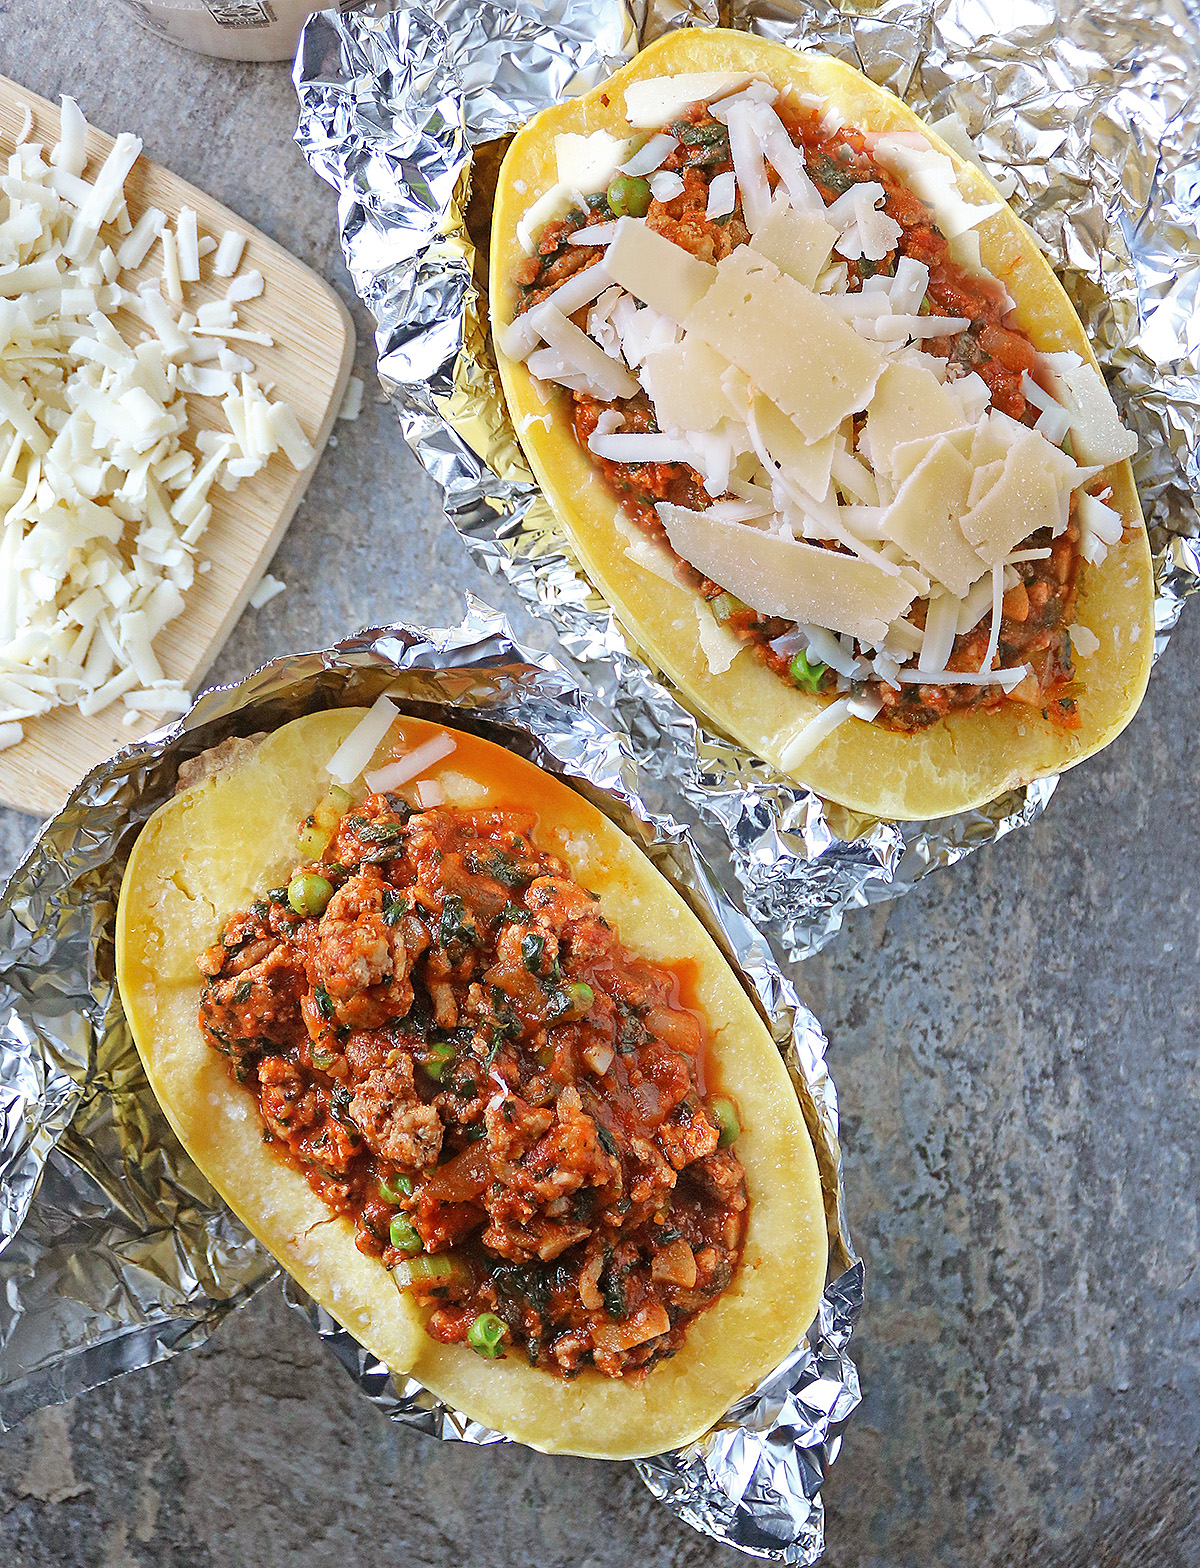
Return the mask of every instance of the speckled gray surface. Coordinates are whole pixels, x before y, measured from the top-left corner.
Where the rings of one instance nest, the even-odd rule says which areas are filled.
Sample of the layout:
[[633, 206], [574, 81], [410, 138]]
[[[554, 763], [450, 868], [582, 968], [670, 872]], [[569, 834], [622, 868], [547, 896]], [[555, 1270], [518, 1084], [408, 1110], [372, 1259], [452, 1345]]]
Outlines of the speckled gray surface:
[[[982, 1568], [1025, 1561], [1060, 1568], [1187, 1568], [1200, 1562], [1200, 1280], [1197, 889], [1198, 615], [1184, 621], [1135, 724], [1108, 752], [1065, 780], [1044, 821], [925, 886], [901, 904], [853, 918], [833, 950], [806, 965], [800, 978], [828, 1030], [843, 1101], [851, 1222], [868, 1264], [869, 1307], [856, 1343], [867, 1394], [828, 1487], [830, 1562], [838, 1568]], [[736, 1564], [736, 1554], [697, 1537], [651, 1501], [629, 1468], [437, 1444], [389, 1429], [271, 1290], [197, 1352], [40, 1414], [0, 1441], [0, 1562], [27, 1568], [409, 1565], [413, 1568]], [[71, 90], [102, 127], [139, 129], [151, 154], [208, 189], [350, 292], [337, 255], [332, 201], [289, 143], [295, 108], [285, 69], [211, 64], [156, 42], [108, 6], [0, 0], [0, 70], [48, 96]], [[390, 417], [369, 392], [361, 419], [341, 426], [273, 566], [289, 591], [239, 624], [212, 677], [235, 678], [268, 657], [398, 615], [442, 625], [457, 620], [462, 589], [502, 596], [471, 567]], [[9, 870], [37, 824], [0, 813], [0, 872]], [[358, 309], [359, 371], [370, 384], [370, 328]]]

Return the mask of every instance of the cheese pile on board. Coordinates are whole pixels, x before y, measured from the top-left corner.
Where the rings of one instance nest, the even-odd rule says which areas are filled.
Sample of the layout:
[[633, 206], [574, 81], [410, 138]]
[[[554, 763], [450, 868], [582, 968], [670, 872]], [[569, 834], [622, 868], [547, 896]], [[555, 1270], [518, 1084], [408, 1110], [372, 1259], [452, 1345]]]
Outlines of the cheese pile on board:
[[[644, 390], [654, 407], [658, 432], [625, 433], [620, 408], [603, 411], [588, 446], [597, 457], [620, 463], [683, 463], [695, 469], [714, 504], [696, 511], [665, 503], [656, 508], [674, 552], [755, 610], [796, 622], [778, 651], [805, 651], [835, 670], [844, 693], [856, 682], [1019, 685], [1028, 667], [995, 669], [1002, 599], [1021, 561], [1051, 554], [1016, 547], [1042, 527], [1056, 536], [1068, 526], [1072, 496], [1110, 464], [1134, 454], [1137, 438], [1124, 431], [1100, 374], [1072, 352], [1040, 356], [1053, 396], [1026, 373], [1021, 388], [1039, 416], [1031, 428], [993, 408], [987, 382], [924, 349], [931, 340], [959, 334], [970, 321], [922, 312], [930, 269], [900, 255], [893, 276], [873, 275], [851, 292], [846, 260], [880, 261], [898, 246], [902, 228], [883, 211], [883, 184], [860, 182], [826, 206], [776, 110], [777, 89], [745, 73], [715, 72], [656, 78], [626, 88], [630, 127], [662, 128], [696, 101], [727, 126], [733, 170], [711, 180], [707, 217], [731, 214], [739, 197], [750, 241], [713, 266], [631, 216], [578, 230], [570, 242], [596, 247], [598, 258], [505, 328], [500, 346], [536, 377], [614, 403]], [[661, 166], [679, 144], [661, 128], [651, 137], [559, 136], [557, 183], [535, 201], [520, 228], [528, 252], [541, 225], [605, 187], [616, 171], [675, 182]], [[870, 155], [929, 206], [956, 262], [1007, 297], [981, 265], [976, 226], [1000, 205], [970, 205], [959, 192], [953, 163], [921, 136], [894, 133], [866, 138]], [[1075, 503], [1083, 555], [1096, 565], [1121, 537], [1122, 521], [1115, 511], [1082, 492]], [[882, 703], [864, 694], [833, 703], [793, 742], [790, 767], [845, 717], [873, 718]], [[946, 670], [955, 638], [991, 615], [991, 638], [979, 672]], [[715, 672], [727, 668], [741, 645], [718, 629], [699, 600], [702, 645]], [[921, 600], [927, 604], [923, 628], [907, 617]], [[826, 134], [842, 128], [835, 111], [825, 111]]]
[[[0, 175], [0, 749], [22, 740], [25, 722], [66, 703], [87, 717], [121, 701], [126, 721], [187, 711], [190, 695], [166, 675], [153, 645], [162, 628], [181, 613], [197, 570], [197, 547], [214, 510], [208, 498], [214, 482], [229, 491], [281, 450], [298, 470], [316, 457], [292, 410], [260, 387], [244, 348], [272, 340], [238, 325], [237, 305], [263, 293], [261, 274], [240, 268], [245, 238], [232, 230], [219, 240], [199, 234], [196, 211], [183, 207], [173, 225], [154, 207], [133, 218], [125, 199], [124, 184], [142, 149], [137, 137], [120, 134], [103, 165], [87, 170], [85, 118], [70, 97], [63, 99], [61, 139], [52, 150], [29, 140], [30, 116]], [[224, 298], [187, 310], [184, 286], [200, 280], [202, 264], [228, 283]], [[158, 243], [162, 276], [128, 288], [127, 270], [140, 267]], [[192, 420], [200, 397], [222, 413], [225, 429], [198, 429]]]

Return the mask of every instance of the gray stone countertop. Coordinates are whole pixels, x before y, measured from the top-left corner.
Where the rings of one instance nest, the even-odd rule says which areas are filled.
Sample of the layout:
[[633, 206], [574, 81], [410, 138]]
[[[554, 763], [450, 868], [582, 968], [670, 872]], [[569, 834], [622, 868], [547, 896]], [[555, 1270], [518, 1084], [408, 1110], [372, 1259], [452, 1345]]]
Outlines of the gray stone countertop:
[[[1044, 820], [890, 906], [850, 918], [841, 937], [798, 976], [829, 1034], [842, 1104], [850, 1219], [868, 1269], [868, 1306], [856, 1344], [866, 1395], [827, 1487], [829, 1562], [839, 1568], [1200, 1564], [1197, 1467], [1200, 1427], [1198, 962], [1196, 666], [1200, 659], [1200, 615], [1189, 615], [1169, 649], [1138, 718], [1109, 751], [1065, 778]], [[650, 1499], [630, 1467], [436, 1443], [388, 1427], [271, 1287], [199, 1350], [36, 1415], [0, 1441], [0, 1561], [25, 1568], [248, 1567], [399, 1568], [722, 1564], [742, 1559], [695, 1534]], [[110, 5], [0, 0], [0, 70], [49, 97], [68, 90], [102, 128], [138, 130], [149, 154], [208, 190], [323, 273], [352, 302], [335, 235], [335, 203], [290, 142], [296, 107], [286, 68], [210, 62], [157, 41]], [[469, 562], [373, 385], [370, 322], [354, 304], [367, 397], [359, 421], [341, 424], [272, 567], [288, 592], [238, 624], [211, 677], [235, 679], [268, 658], [395, 617], [453, 625], [467, 588], [510, 604]], [[10, 870], [38, 824], [0, 813], [0, 873]]]

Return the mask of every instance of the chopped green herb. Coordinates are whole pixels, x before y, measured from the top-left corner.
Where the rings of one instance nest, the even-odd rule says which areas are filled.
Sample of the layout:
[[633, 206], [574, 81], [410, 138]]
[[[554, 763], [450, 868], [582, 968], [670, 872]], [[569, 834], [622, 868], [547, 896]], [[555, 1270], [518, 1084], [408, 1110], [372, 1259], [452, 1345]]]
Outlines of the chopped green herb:
[[541, 965], [545, 944], [545, 939], [543, 935], [531, 932], [523, 937], [521, 943], [521, 955], [526, 968], [532, 973], [538, 973]]

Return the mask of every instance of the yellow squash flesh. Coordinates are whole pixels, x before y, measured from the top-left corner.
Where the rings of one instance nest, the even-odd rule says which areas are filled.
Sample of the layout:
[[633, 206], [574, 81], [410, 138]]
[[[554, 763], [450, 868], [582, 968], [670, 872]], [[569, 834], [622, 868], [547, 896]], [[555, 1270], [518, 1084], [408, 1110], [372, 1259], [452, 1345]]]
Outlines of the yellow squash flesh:
[[[792, 775], [825, 797], [870, 816], [917, 820], [955, 813], [990, 801], [1009, 789], [1075, 765], [1108, 744], [1130, 722], [1146, 689], [1153, 644], [1152, 573], [1147, 536], [1129, 464], [1121, 462], [1106, 474], [1127, 531], [1100, 568], [1083, 567], [1077, 620], [1100, 638], [1099, 652], [1077, 662], [1081, 729], [1066, 733], [1032, 708], [1013, 702], [991, 712], [952, 716], [913, 736], [854, 720], [837, 728]], [[788, 742], [824, 703], [790, 686], [745, 649], [724, 673], [713, 674], [700, 644], [694, 592], [637, 566], [627, 551], [632, 527], [572, 429], [570, 394], [558, 388], [545, 406], [525, 366], [508, 359], [495, 349], [508, 406], [531, 467], [591, 580], [652, 663], [669, 675], [692, 710], [779, 768]], [[963, 196], [976, 204], [1001, 199], [989, 181], [937, 137], [900, 101], [843, 63], [721, 29], [685, 29], [663, 37], [587, 96], [545, 110], [515, 136], [500, 172], [494, 208], [490, 264], [490, 304], [494, 332], [511, 321], [518, 300], [513, 273], [525, 256], [515, 233], [520, 216], [556, 179], [555, 138], [564, 132], [630, 134], [624, 115], [624, 86], [635, 80], [690, 71], [741, 70], [764, 74], [779, 90], [818, 94], [838, 109], [847, 125], [870, 131], [919, 131], [955, 164]], [[1025, 226], [1002, 202], [1002, 210], [978, 226], [982, 262], [1017, 302], [1016, 321], [1042, 351], [1073, 350], [1095, 365], [1090, 345], [1066, 294]]]
[[[711, 1035], [708, 1061], [722, 1091], [737, 1099], [743, 1130], [735, 1148], [745, 1168], [750, 1202], [745, 1255], [730, 1288], [689, 1329], [683, 1349], [639, 1382], [614, 1381], [590, 1370], [569, 1383], [529, 1366], [520, 1351], [490, 1362], [463, 1345], [438, 1344], [422, 1330], [424, 1314], [379, 1263], [356, 1250], [352, 1222], [331, 1215], [300, 1172], [262, 1143], [260, 1114], [251, 1092], [235, 1083], [224, 1058], [203, 1041], [197, 1022], [201, 983], [195, 957], [217, 939], [226, 918], [284, 880], [295, 865], [297, 825], [328, 791], [325, 763], [364, 712], [347, 708], [315, 714], [282, 727], [229, 768], [178, 794], [153, 815], [135, 844], [122, 885], [117, 922], [117, 971], [123, 1004], [151, 1085], [185, 1149], [231, 1208], [302, 1286], [396, 1373], [410, 1373], [457, 1408], [535, 1449], [605, 1458], [647, 1456], [700, 1436], [798, 1341], [815, 1316], [829, 1254], [815, 1154], [782, 1060], [753, 1006], [702, 925], [631, 840], [568, 786], [487, 741], [456, 733], [456, 750], [421, 776], [438, 781], [452, 805], [523, 808], [537, 813], [536, 843], [567, 860], [574, 876], [595, 893], [623, 943], [651, 961], [686, 964], [695, 981], [688, 1001], [705, 1015]], [[408, 752], [438, 728], [406, 716], [380, 745], [376, 766], [397, 747]]]

